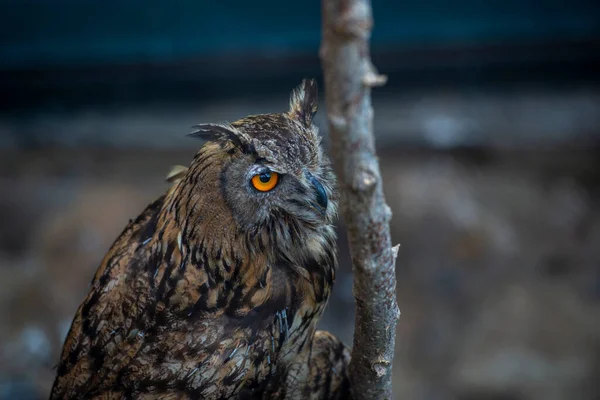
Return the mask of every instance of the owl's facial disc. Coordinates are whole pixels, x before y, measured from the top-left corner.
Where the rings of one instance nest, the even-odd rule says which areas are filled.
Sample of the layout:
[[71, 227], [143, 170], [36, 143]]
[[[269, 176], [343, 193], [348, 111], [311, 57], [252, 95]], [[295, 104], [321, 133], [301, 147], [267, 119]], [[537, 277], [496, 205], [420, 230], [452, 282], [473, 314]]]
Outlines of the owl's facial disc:
[[263, 216], [256, 219], [260, 220], [270, 218], [273, 212], [282, 211], [303, 221], [319, 225], [331, 219], [328, 215], [329, 195], [328, 186], [306, 167], [299, 166], [299, 171], [280, 171], [276, 166], [259, 159], [254, 162], [246, 171], [245, 176], [250, 196], [256, 202], [257, 210]]

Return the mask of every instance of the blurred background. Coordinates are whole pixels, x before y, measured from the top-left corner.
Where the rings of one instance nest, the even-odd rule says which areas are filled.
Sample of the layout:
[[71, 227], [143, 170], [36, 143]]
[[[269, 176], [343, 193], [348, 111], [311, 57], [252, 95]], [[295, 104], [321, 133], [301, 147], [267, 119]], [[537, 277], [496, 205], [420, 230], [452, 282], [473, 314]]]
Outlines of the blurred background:
[[[391, 1], [375, 0], [372, 57], [380, 72], [389, 76], [389, 84], [374, 91], [375, 127], [387, 199], [393, 211], [392, 237], [401, 246], [397, 269], [400, 308], [394, 378], [397, 399], [448, 400], [600, 399], [600, 3], [589, 0]], [[74, 313], [99, 262], [125, 224], [168, 187], [163, 179], [172, 164], [187, 164], [200, 144], [184, 137], [193, 123], [231, 121], [248, 114], [287, 110], [289, 92], [304, 77], [317, 77], [322, 83], [318, 52], [320, 37], [319, 2], [231, 1], [0, 0], [0, 399], [47, 399], [59, 352]], [[353, 325], [352, 277], [342, 225], [340, 274], [323, 324], [351, 345]], [[323, 106], [316, 121], [326, 135]]]

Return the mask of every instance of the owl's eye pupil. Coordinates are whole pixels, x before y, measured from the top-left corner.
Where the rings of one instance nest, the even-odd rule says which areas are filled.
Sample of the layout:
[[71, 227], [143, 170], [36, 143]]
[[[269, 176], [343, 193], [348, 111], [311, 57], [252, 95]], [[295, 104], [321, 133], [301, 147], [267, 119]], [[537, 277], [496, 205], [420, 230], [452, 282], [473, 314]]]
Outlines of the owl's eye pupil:
[[264, 172], [259, 175], [259, 178], [262, 183], [268, 183], [271, 179], [271, 174], [268, 172]]

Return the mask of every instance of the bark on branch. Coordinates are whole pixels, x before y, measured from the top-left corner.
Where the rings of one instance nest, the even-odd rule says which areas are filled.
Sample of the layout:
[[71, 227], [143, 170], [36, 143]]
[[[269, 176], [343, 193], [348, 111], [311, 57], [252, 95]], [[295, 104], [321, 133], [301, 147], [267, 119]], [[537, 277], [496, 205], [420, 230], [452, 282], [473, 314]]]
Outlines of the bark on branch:
[[378, 75], [370, 60], [369, 42], [372, 25], [371, 5], [369, 0], [322, 0], [323, 19], [322, 24], [323, 35], [320, 54], [325, 80], [325, 92], [329, 129], [333, 146], [333, 158], [340, 182], [342, 194], [342, 216], [347, 227], [354, 274], [354, 295], [356, 302], [356, 315], [353, 347], [349, 373], [353, 398], [375, 400], [392, 398], [392, 365], [395, 343], [395, 328], [400, 314], [396, 300], [395, 262], [398, 248], [392, 248], [389, 227], [391, 212], [384, 199], [378, 160], [376, 156], [372, 125], [373, 113], [370, 96], [371, 87], [385, 84], [385, 76]]

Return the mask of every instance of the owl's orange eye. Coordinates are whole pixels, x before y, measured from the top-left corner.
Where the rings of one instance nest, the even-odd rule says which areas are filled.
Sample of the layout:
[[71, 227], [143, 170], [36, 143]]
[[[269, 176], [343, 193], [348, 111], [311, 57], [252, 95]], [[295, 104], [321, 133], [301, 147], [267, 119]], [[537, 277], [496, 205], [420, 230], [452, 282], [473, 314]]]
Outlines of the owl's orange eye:
[[259, 174], [253, 176], [251, 180], [253, 187], [259, 191], [264, 192], [270, 191], [277, 185], [278, 181], [278, 173], [270, 171], [266, 171]]

